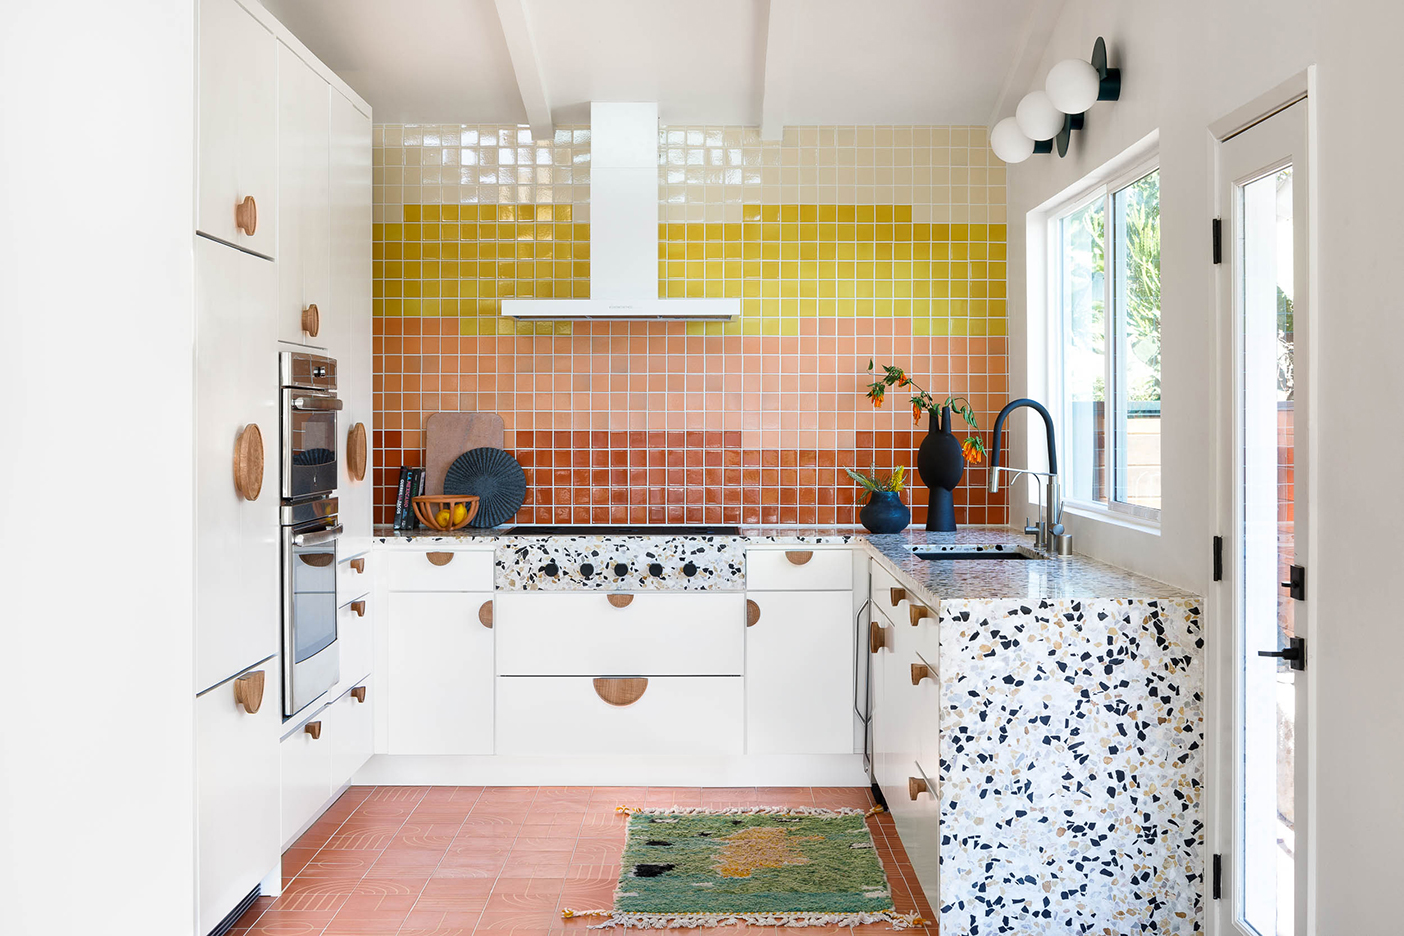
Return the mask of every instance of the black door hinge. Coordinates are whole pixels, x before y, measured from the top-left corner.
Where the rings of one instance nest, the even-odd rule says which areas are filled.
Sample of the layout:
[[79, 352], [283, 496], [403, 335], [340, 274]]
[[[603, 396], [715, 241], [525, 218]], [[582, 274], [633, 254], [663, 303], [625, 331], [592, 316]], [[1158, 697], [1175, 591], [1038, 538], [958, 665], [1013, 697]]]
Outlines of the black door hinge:
[[1212, 260], [1213, 264], [1221, 264], [1222, 260], [1222, 221], [1219, 217], [1212, 220]]
[[1223, 578], [1223, 537], [1215, 535], [1213, 539], [1212, 553], [1213, 559], [1213, 581], [1221, 581]]
[[1281, 583], [1281, 587], [1287, 588], [1292, 599], [1299, 601], [1305, 601], [1306, 595], [1306, 569], [1299, 565], [1292, 565], [1289, 570], [1289, 577], [1288, 581]]
[[1212, 898], [1217, 900], [1221, 898], [1222, 861], [1219, 853], [1212, 856], [1212, 872], [1211, 890]]

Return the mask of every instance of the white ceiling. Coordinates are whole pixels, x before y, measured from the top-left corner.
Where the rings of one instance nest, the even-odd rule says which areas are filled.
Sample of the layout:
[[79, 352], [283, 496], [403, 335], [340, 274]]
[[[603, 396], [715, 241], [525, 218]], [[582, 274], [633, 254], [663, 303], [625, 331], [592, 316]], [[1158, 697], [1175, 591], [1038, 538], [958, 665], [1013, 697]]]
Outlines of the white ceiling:
[[[528, 121], [497, 3], [522, 3], [536, 54], [535, 67], [554, 123], [586, 123], [590, 100], [657, 100], [664, 124], [760, 124], [766, 93], [782, 124], [984, 124], [990, 120], [1008, 76], [1021, 65], [1030, 15], [1042, 0], [775, 0], [773, 36], [770, 0], [265, 0], [264, 4], [374, 108], [376, 122], [523, 123]], [[769, 92], [766, 86], [768, 49], [773, 57]]]

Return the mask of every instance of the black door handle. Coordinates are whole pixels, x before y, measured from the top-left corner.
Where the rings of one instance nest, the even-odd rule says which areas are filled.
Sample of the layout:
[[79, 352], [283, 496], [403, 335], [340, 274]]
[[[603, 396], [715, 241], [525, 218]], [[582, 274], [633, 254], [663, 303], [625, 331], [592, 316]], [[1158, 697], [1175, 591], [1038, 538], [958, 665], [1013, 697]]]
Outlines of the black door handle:
[[1273, 651], [1258, 651], [1258, 656], [1283, 659], [1288, 662], [1291, 669], [1299, 671], [1306, 670], [1306, 653], [1305, 638], [1295, 637], [1289, 639], [1289, 646], [1283, 650]]

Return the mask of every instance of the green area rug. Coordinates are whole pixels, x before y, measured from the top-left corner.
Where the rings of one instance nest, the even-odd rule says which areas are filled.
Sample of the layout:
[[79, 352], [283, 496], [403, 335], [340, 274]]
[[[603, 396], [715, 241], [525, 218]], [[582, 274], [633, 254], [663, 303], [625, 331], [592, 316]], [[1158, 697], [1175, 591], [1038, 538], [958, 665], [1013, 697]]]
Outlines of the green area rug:
[[595, 928], [614, 926], [664, 928], [743, 924], [773, 926], [856, 925], [888, 921], [900, 929], [920, 922], [916, 914], [897, 914], [888, 883], [861, 809], [758, 808], [725, 810], [688, 809], [631, 810], [620, 878], [612, 910], [564, 911], [566, 916], [605, 916]]

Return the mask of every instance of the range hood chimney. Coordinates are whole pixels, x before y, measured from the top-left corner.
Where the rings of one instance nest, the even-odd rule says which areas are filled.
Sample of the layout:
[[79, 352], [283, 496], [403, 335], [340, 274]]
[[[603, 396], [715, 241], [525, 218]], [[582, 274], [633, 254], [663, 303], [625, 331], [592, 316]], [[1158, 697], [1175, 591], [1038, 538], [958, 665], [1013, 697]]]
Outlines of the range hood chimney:
[[728, 320], [740, 314], [740, 299], [665, 299], [658, 297], [658, 112], [656, 103], [597, 103], [591, 103], [590, 268], [590, 299], [503, 299], [502, 310], [507, 317], [537, 320], [650, 319]]

